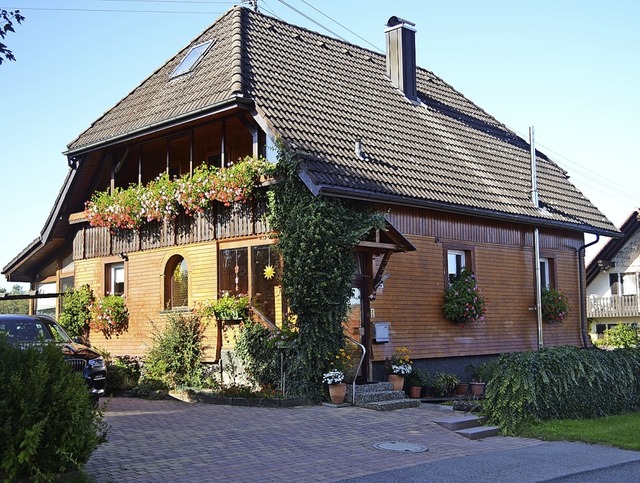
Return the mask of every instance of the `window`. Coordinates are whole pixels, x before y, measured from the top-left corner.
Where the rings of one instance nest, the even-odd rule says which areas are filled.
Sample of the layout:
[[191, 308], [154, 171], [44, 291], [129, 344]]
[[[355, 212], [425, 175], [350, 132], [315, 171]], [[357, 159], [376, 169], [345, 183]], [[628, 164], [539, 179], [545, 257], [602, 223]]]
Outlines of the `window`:
[[248, 249], [246, 248], [225, 249], [220, 251], [219, 270], [219, 283], [218, 287], [220, 292], [227, 292], [232, 295], [244, 294], [248, 294]]
[[253, 306], [272, 322], [276, 322], [276, 296], [275, 287], [280, 283], [277, 281], [279, 270], [278, 271], [279, 259], [275, 253], [272, 245], [258, 246], [252, 248], [252, 288], [251, 301]]
[[447, 250], [447, 273], [448, 283], [452, 283], [455, 279], [467, 265], [467, 255], [465, 251], [457, 250]]
[[[50, 298], [40, 298], [36, 299], [36, 314], [41, 315], [45, 315], [55, 317], [56, 313], [56, 301], [57, 303], [55, 296]], [[56, 294], [56, 282], [49, 282], [47, 283], [42, 283], [38, 284], [37, 289], [38, 294]]]
[[201, 59], [212, 44], [214, 40], [211, 40], [192, 47], [186, 55], [170, 75], [170, 78], [174, 78], [184, 74], [190, 72]]
[[541, 286], [543, 289], [547, 289], [551, 288], [550, 281], [550, 266], [549, 259], [545, 258], [540, 258], [539, 263], [540, 261], [540, 274]]
[[124, 262], [108, 264], [106, 267], [106, 278], [105, 289], [108, 294], [124, 295], [125, 291], [125, 275]]
[[186, 262], [183, 257], [176, 255], [170, 259], [166, 266], [165, 273], [165, 308], [170, 309], [188, 307], [188, 271]]
[[634, 295], [638, 293], [638, 286], [637, 273], [633, 272], [627, 273], [610, 273], [609, 276], [611, 295]]

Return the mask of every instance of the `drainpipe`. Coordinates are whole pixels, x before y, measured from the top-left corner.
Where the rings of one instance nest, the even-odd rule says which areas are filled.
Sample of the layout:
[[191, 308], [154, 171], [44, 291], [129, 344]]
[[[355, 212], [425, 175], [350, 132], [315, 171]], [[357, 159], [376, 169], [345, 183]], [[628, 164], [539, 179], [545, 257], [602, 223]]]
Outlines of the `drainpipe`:
[[598, 243], [600, 238], [600, 234], [596, 234], [596, 239], [593, 241], [578, 248], [577, 252], [579, 273], [579, 294], [580, 316], [581, 335], [583, 348], [588, 348], [588, 340], [586, 318], [586, 296], [584, 282], [584, 251], [589, 247]]
[[[538, 349], [543, 348], [543, 340], [541, 294], [540, 254], [539, 245], [539, 229], [535, 226], [533, 236], [534, 234], [533, 242], [534, 256], [535, 278], [536, 311], [537, 319], [537, 333]], [[529, 132], [530, 148], [531, 170], [531, 199], [535, 208], [539, 209], [539, 199], [537, 187], [537, 175], [536, 160], [534, 140], [534, 128], [530, 125]]]

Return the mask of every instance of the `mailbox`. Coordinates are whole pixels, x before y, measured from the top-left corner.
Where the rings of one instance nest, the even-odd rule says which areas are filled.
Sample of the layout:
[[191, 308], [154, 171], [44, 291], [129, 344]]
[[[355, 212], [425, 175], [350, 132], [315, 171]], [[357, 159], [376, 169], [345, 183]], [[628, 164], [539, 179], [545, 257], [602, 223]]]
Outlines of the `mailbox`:
[[373, 322], [373, 336], [374, 342], [379, 343], [384, 343], [389, 342], [389, 332], [390, 322]]

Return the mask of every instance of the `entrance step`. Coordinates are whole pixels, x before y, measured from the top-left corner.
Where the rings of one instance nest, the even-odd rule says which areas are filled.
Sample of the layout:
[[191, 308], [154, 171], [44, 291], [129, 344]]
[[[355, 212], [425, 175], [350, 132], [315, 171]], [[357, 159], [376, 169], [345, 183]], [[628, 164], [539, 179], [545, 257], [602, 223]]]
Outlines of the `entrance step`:
[[495, 436], [499, 434], [499, 428], [495, 426], [479, 426], [454, 431], [463, 436], [473, 440], [480, 439], [488, 437]]
[[460, 415], [434, 420], [434, 422], [465, 437], [475, 440], [498, 435], [499, 433], [499, 428], [495, 426], [483, 426], [487, 418], [482, 416], [470, 415]]
[[404, 398], [406, 399], [386, 400], [364, 403], [360, 403], [356, 402], [356, 406], [368, 409], [376, 410], [381, 411], [388, 411], [398, 409], [403, 409], [410, 408], [419, 407], [421, 403], [420, 400], [414, 399]]
[[460, 415], [440, 419], [432, 421], [444, 427], [453, 431], [479, 426], [486, 421], [486, 417], [484, 417], [473, 415]]
[[[374, 382], [365, 384], [357, 384], [355, 387], [355, 406], [376, 410], [384, 411], [404, 408], [419, 407], [421, 403], [419, 399], [408, 399], [403, 391], [394, 391], [392, 383], [386, 382]], [[353, 401], [352, 390], [352, 385], [347, 385], [347, 392], [346, 401]]]

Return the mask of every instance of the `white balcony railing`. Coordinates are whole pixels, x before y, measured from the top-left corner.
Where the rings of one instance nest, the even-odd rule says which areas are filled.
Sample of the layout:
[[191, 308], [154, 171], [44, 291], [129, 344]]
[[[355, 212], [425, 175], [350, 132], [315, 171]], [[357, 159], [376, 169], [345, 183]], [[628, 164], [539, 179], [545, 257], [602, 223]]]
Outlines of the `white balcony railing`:
[[607, 297], [588, 297], [587, 302], [587, 317], [592, 318], [606, 318], [619, 317], [640, 316], [640, 297], [634, 294], [632, 295], [615, 295]]

